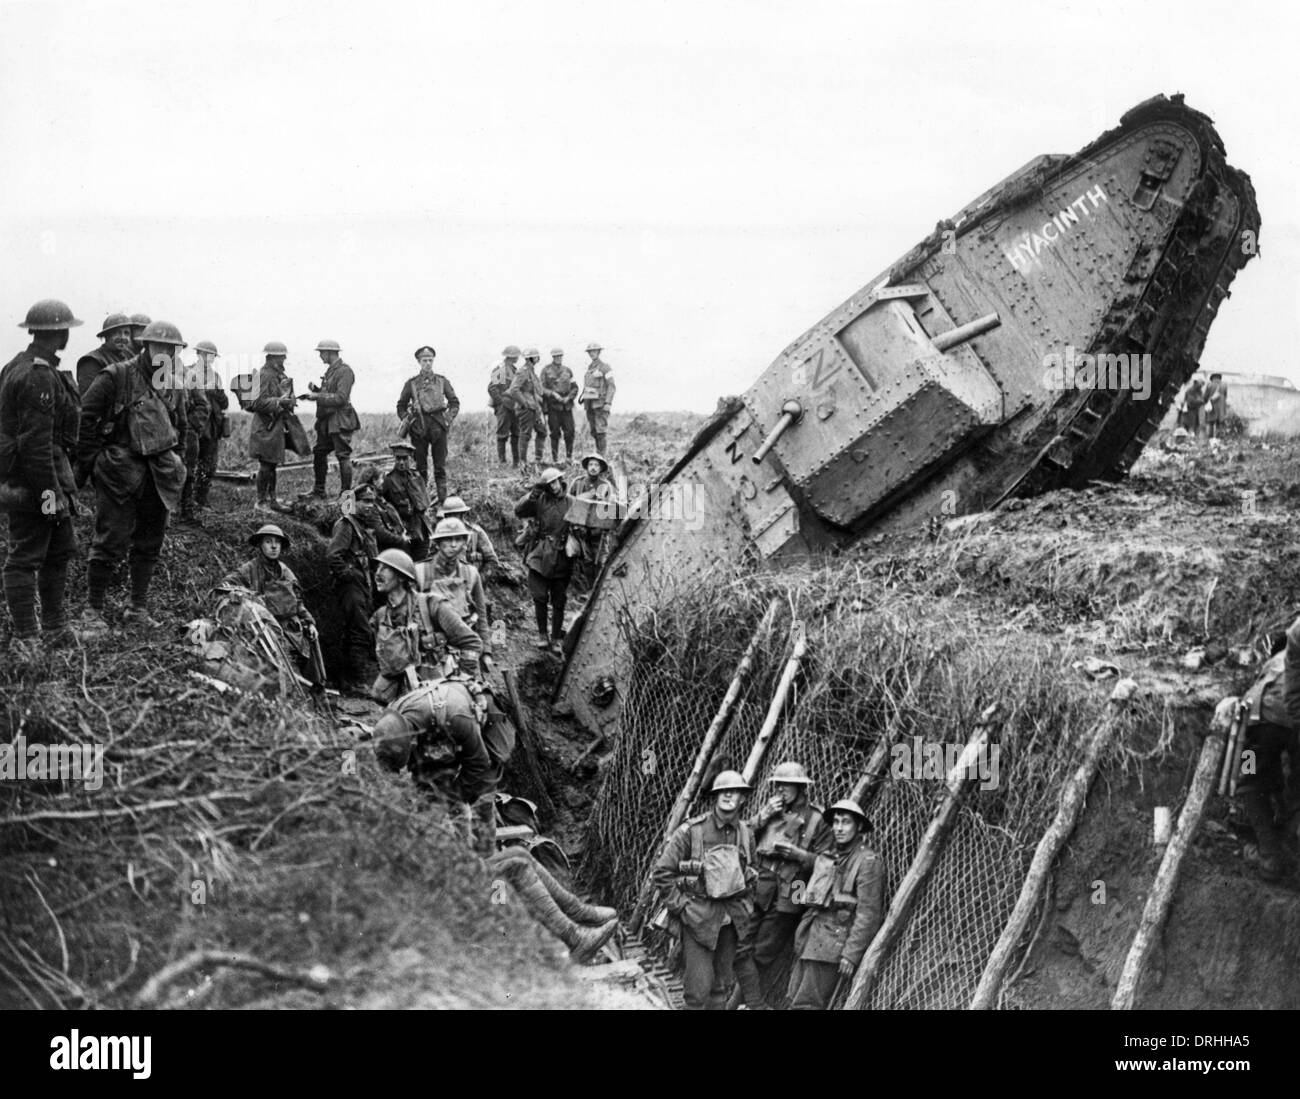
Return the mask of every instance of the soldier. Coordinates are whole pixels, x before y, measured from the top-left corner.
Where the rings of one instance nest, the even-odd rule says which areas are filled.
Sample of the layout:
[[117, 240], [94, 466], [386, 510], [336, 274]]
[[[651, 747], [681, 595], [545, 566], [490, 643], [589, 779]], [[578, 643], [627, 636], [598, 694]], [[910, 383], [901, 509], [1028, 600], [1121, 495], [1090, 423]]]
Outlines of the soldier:
[[132, 356], [139, 353], [144, 349], [142, 337], [144, 330], [152, 321], [150, 316], [142, 313], [136, 313], [129, 317], [131, 328]]
[[259, 460], [255, 511], [272, 512], [285, 510], [276, 497], [277, 465], [285, 459], [286, 443], [299, 454], [306, 454], [308, 447], [306, 433], [293, 410], [296, 402], [292, 380], [285, 375], [284, 366], [288, 350], [280, 341], [269, 341], [264, 348], [265, 362], [253, 382], [252, 394], [247, 406], [254, 414], [249, 437], [250, 456]]
[[518, 428], [515, 415], [513, 398], [508, 394], [516, 373], [516, 363], [520, 355], [519, 347], [511, 345], [503, 350], [503, 361], [493, 368], [488, 387], [490, 406], [496, 417], [496, 436], [499, 461], [504, 464], [506, 460], [506, 441], [509, 440], [513, 465], [517, 467], [519, 463]]
[[178, 507], [186, 476], [183, 458], [189, 429], [184, 391], [158, 383], [174, 379], [174, 360], [185, 344], [178, 329], [167, 321], [154, 321], [145, 328], [140, 339], [145, 347], [136, 357], [110, 366], [93, 381], [83, 399], [79, 434], [77, 480], [79, 485], [94, 477], [97, 505], [94, 536], [87, 569], [88, 597], [87, 625], [92, 629], [103, 628], [106, 597], [116, 565], [126, 558], [129, 544], [130, 606], [123, 621], [154, 629], [160, 626], [147, 612], [148, 588], [163, 544], [169, 515]]
[[588, 424], [596, 451], [603, 453], [607, 450], [607, 437], [608, 419], [615, 391], [615, 385], [611, 367], [600, 359], [601, 345], [595, 341], [587, 345], [590, 361], [585, 376], [580, 401], [586, 409]]
[[427, 515], [429, 500], [426, 482], [413, 467], [412, 461], [416, 448], [403, 440], [389, 446], [395, 457], [393, 468], [383, 477], [381, 496], [396, 510], [408, 538], [411, 557], [421, 562], [428, 554], [430, 533]]
[[776, 767], [768, 781], [775, 786], [775, 795], [749, 822], [757, 838], [758, 877], [754, 893], [755, 917], [739, 943], [736, 968], [740, 986], [732, 1001], [737, 1005], [742, 997], [749, 1009], [765, 1007], [773, 977], [787, 959], [802, 914], [793, 887], [796, 880], [807, 881], [816, 856], [831, 844], [831, 834], [819, 809], [809, 801], [808, 793], [813, 781], [798, 762], [783, 762]]
[[324, 338], [315, 348], [326, 368], [320, 385], [309, 383], [309, 393], [300, 398], [315, 402], [317, 407], [316, 424], [317, 441], [312, 451], [313, 459], [314, 487], [310, 495], [323, 499], [327, 497], [328, 458], [331, 453], [335, 454], [339, 466], [340, 492], [350, 491], [352, 487], [351, 437], [361, 424], [350, 399], [355, 377], [353, 369], [342, 359], [338, 341]]
[[712, 784], [713, 808], [708, 812], [689, 819], [674, 833], [653, 869], [652, 879], [662, 892], [668, 912], [682, 925], [681, 939], [685, 964], [684, 989], [687, 1010], [722, 1009], [734, 980], [734, 966], [739, 933], [745, 929], [752, 915], [755, 851], [752, 830], [740, 815], [741, 804], [751, 788], [739, 773], [730, 770], [721, 772]]
[[31, 344], [0, 369], [0, 493], [16, 499], [8, 507], [8, 551], [2, 574], [15, 645], [27, 657], [35, 657], [37, 632], [36, 601], [39, 595], [42, 625], [49, 640], [57, 642], [66, 631], [65, 593], [68, 562], [75, 548], [70, 501], [76, 490], [71, 462], [78, 439], [79, 394], [69, 374], [58, 370], [58, 353], [67, 347], [71, 327], [82, 324], [64, 302], [48, 298], [31, 306], [21, 326], [31, 333]]
[[589, 904], [568, 890], [528, 851], [511, 845], [495, 853], [488, 860], [489, 870], [505, 879], [517, 893], [531, 915], [570, 948], [570, 959], [579, 964], [589, 959], [612, 937], [618, 926], [617, 911], [612, 908]]
[[403, 550], [387, 549], [376, 557], [375, 586], [384, 600], [369, 622], [374, 635], [379, 674], [371, 688], [370, 695], [380, 702], [390, 703], [424, 679], [444, 674], [442, 665], [449, 653], [453, 653], [462, 673], [470, 677], [478, 673], [482, 647], [480, 639], [453, 609], [451, 603], [439, 592], [418, 592], [414, 561]]
[[545, 409], [553, 462], [559, 462], [558, 451], [562, 435], [564, 444], [564, 458], [566, 462], [571, 458], [575, 433], [573, 406], [580, 390], [571, 371], [562, 362], [564, 353], [561, 348], [553, 348], [551, 352], [552, 360], [541, 372], [540, 381]]
[[[202, 355], [194, 367], [184, 371], [179, 383], [180, 395], [185, 410], [188, 428], [183, 458], [187, 473], [181, 496], [180, 521], [186, 524], [201, 525], [195, 507], [195, 494], [201, 438], [208, 429], [211, 416], [211, 408], [201, 375]], [[181, 365], [178, 358], [173, 367], [179, 372]]]
[[469, 684], [461, 680], [436, 678], [405, 693], [391, 703], [373, 728], [377, 760], [386, 768], [396, 772], [409, 767], [418, 786], [463, 821], [462, 813], [469, 816], [467, 841], [484, 858], [495, 851], [495, 797], [501, 770], [494, 764], [481, 730], [480, 713]]
[[[600, 454], [593, 452], [582, 457], [581, 463], [584, 473], [570, 488], [573, 496], [600, 504], [617, 506], [616, 489], [607, 463]], [[582, 554], [574, 561], [582, 591], [593, 584], [602, 564], [605, 535], [610, 526], [597, 524], [585, 525], [573, 522], [569, 531], [579, 543]], [[617, 519], [616, 512], [613, 516], [601, 514], [601, 523]], [[598, 509], [603, 513], [606, 509]]]
[[459, 413], [460, 403], [449, 379], [432, 371], [436, 353], [431, 346], [423, 346], [414, 352], [421, 369], [417, 375], [407, 380], [398, 398], [397, 413], [405, 425], [409, 420], [409, 436], [414, 447], [415, 463], [421, 477], [427, 481], [430, 452], [434, 468], [434, 484], [438, 501], [442, 502], [446, 494], [446, 464], [450, 427]]
[[[1300, 715], [1300, 675], [1292, 674], [1291, 667], [1300, 667], [1300, 618], [1287, 631], [1285, 648], [1267, 661], [1259, 677], [1243, 698], [1242, 758], [1237, 789], [1237, 802], [1255, 834], [1258, 859], [1257, 870], [1260, 879], [1271, 882], [1281, 878], [1283, 849], [1277, 821], [1287, 824], [1300, 816]], [[1233, 698], [1221, 703], [1222, 720], [1228, 724], [1237, 700]], [[1289, 758], [1289, 775], [1284, 775], [1283, 755]]]
[[320, 654], [318, 629], [314, 618], [304, 603], [299, 582], [292, 569], [280, 559], [290, 550], [290, 541], [281, 528], [273, 524], [264, 524], [248, 538], [248, 543], [257, 550], [249, 561], [228, 574], [216, 587], [248, 591], [260, 597], [279, 623], [301, 673], [317, 687], [324, 684], [324, 669]]
[[437, 512], [439, 519], [454, 517], [459, 518], [469, 530], [469, 536], [463, 552], [464, 559], [478, 570], [485, 584], [493, 572], [499, 569], [499, 560], [492, 543], [484, 529], [470, 519], [468, 506], [461, 496], [448, 496]]
[[421, 590], [439, 592], [448, 602], [457, 615], [479, 635], [482, 646], [484, 672], [492, 672], [492, 648], [489, 631], [488, 610], [481, 576], [475, 567], [461, 559], [469, 539], [469, 530], [458, 518], [446, 518], [439, 522], [433, 536], [433, 552], [429, 561], [418, 565], [416, 570]]
[[1205, 391], [1204, 417], [1207, 437], [1213, 439], [1218, 437], [1223, 427], [1227, 412], [1226, 405], [1227, 388], [1221, 373], [1215, 372], [1210, 375], [1209, 383]]
[[858, 803], [846, 798], [833, 804], [828, 811], [834, 843], [833, 851], [818, 855], [802, 902], [807, 908], [795, 935], [795, 963], [789, 987], [793, 1010], [826, 1010], [832, 999], [839, 981], [851, 979], [882, 922], [884, 906], [883, 862], [867, 845], [864, 833], [871, 830], [871, 823]]
[[382, 522], [376, 509], [378, 494], [374, 478], [363, 476], [355, 492], [355, 507], [341, 515], [334, 526], [326, 557], [333, 579], [335, 597], [342, 616], [341, 644], [344, 651], [344, 670], [339, 682], [343, 691], [366, 696], [369, 692], [366, 671], [374, 636], [370, 626], [372, 581], [371, 564], [381, 548], [399, 548], [405, 540], [404, 534], [397, 538]]
[[225, 436], [228, 417], [229, 399], [219, 373], [215, 370], [214, 363], [219, 353], [213, 341], [202, 340], [195, 345], [198, 357], [195, 369], [208, 405], [208, 415], [199, 439], [194, 488], [194, 501], [197, 508], [203, 510], [211, 508], [208, 502], [212, 481], [217, 471], [221, 441]]
[[[569, 503], [560, 471], [552, 467], [545, 470], [528, 493], [517, 502], [514, 509], [516, 516], [535, 520], [535, 536], [525, 548], [524, 564], [528, 570], [527, 581], [534, 604], [538, 634], [537, 649], [562, 652], [563, 623], [572, 563], [567, 551], [568, 524], [565, 518]], [[552, 613], [552, 632], [548, 641], [547, 628], [548, 603]]]
[[507, 393], [514, 403], [514, 410], [523, 458], [527, 460], [530, 437], [535, 437], [535, 458], [539, 464], [543, 459], [543, 446], [546, 436], [541, 384], [535, 372], [536, 365], [540, 358], [539, 352], [533, 347], [524, 351], [524, 364], [517, 371]]
[[96, 376], [114, 362], [122, 361], [132, 356], [136, 351], [133, 339], [133, 329], [130, 318], [126, 314], [117, 313], [107, 316], [98, 337], [103, 341], [100, 347], [82, 356], [76, 363], [76, 377], [79, 394], [83, 396]]

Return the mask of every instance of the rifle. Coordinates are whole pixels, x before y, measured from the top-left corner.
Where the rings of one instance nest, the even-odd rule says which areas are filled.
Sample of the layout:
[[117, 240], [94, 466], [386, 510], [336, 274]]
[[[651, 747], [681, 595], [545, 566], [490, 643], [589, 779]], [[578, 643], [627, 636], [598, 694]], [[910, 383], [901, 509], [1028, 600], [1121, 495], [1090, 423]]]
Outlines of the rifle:
[[327, 677], [324, 660], [317, 628], [309, 623], [305, 631], [309, 647], [309, 668], [316, 685], [324, 686]]

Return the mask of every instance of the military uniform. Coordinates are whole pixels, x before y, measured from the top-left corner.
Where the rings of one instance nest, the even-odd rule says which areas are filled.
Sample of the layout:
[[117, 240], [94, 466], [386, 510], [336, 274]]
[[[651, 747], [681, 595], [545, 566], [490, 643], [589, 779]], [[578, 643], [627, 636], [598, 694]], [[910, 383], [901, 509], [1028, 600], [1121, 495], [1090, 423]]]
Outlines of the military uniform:
[[341, 492], [352, 488], [351, 436], [360, 426], [359, 418], [350, 398], [355, 379], [354, 370], [341, 358], [337, 358], [326, 370], [315, 400], [317, 412], [315, 422], [317, 438], [313, 451], [313, 470], [316, 490], [324, 496], [328, 467], [328, 455], [333, 452], [338, 460]]
[[[1260, 876], [1270, 881], [1279, 876], [1283, 852], [1276, 821], [1285, 824], [1300, 815], [1300, 676], [1290, 670], [1300, 667], [1300, 618], [1287, 631], [1286, 648], [1267, 661], [1261, 674], [1242, 700], [1247, 708], [1242, 734], [1242, 749], [1249, 753], [1253, 764], [1248, 770], [1244, 764], [1238, 779], [1237, 801], [1254, 830], [1260, 859]], [[1289, 760], [1289, 776], [1284, 771], [1283, 756]]]
[[514, 401], [514, 411], [523, 458], [527, 458], [530, 439], [535, 437], [535, 459], [540, 462], [543, 458], [543, 445], [546, 438], [546, 425], [544, 419], [541, 384], [535, 372], [531, 361], [525, 360], [524, 364], [517, 370], [508, 390], [508, 396]]
[[594, 443], [595, 449], [603, 454], [607, 449], [607, 437], [608, 421], [615, 390], [612, 368], [598, 357], [590, 363], [586, 373], [580, 399], [586, 410], [588, 424]]
[[183, 458], [190, 430], [186, 395], [183, 390], [159, 390], [152, 385], [155, 372], [147, 349], [128, 361], [114, 365], [94, 379], [82, 402], [77, 465], [92, 476], [96, 490], [96, 522], [87, 572], [89, 606], [101, 614], [115, 567], [130, 553], [129, 569], [132, 606], [143, 611], [151, 578], [164, 540], [169, 514], [178, 508], [187, 475]]
[[341, 516], [334, 526], [326, 557], [333, 578], [335, 595], [342, 615], [342, 644], [346, 666], [345, 678], [349, 686], [362, 688], [373, 641], [373, 633], [370, 625], [372, 580], [372, 561], [381, 548], [400, 547], [403, 539], [395, 537], [378, 519], [373, 510], [359, 505], [357, 514]]
[[517, 517], [534, 519], [537, 535], [525, 555], [528, 588], [534, 603], [537, 628], [542, 638], [546, 637], [547, 609], [549, 604], [552, 616], [551, 638], [558, 642], [563, 637], [563, 622], [573, 562], [566, 552], [568, 524], [565, 518], [569, 502], [566, 494], [555, 495], [546, 488], [534, 488], [516, 503], [514, 510]]
[[462, 554], [464, 560], [479, 570], [481, 577], [488, 578], [490, 571], [499, 569], [500, 564], [498, 556], [490, 539], [483, 527], [461, 516], [471, 535]]
[[490, 406], [496, 418], [496, 437], [499, 460], [504, 463], [506, 442], [509, 441], [512, 460], [517, 466], [519, 458], [519, 434], [514, 407], [514, 401], [509, 392], [514, 380], [517, 368], [504, 360], [492, 370], [488, 387]]
[[486, 597], [479, 570], [458, 557], [448, 562], [442, 553], [434, 552], [428, 560], [420, 564], [417, 569], [421, 589], [440, 593], [447, 600], [454, 611], [480, 638], [483, 656], [492, 656]]
[[310, 679], [319, 678], [311, 674], [313, 660], [309, 632], [316, 629], [315, 620], [303, 601], [300, 583], [291, 568], [279, 560], [268, 559], [259, 551], [249, 560], [223, 578], [218, 587], [243, 589], [260, 597], [279, 623], [300, 670]]
[[471, 804], [495, 794], [501, 771], [494, 763], [481, 730], [479, 716], [469, 684], [455, 678], [420, 685], [389, 704], [388, 711], [404, 717], [410, 732], [404, 735], [389, 735], [376, 745], [376, 754], [385, 765], [396, 771], [409, 766], [422, 787], [436, 791], [445, 798]]
[[418, 471], [409, 468], [401, 469], [393, 468], [385, 475], [382, 484], [382, 496], [396, 511], [410, 541], [410, 554], [416, 561], [423, 560], [428, 552], [430, 531], [426, 513], [429, 507], [429, 497], [425, 481]]
[[424, 593], [401, 588], [402, 597], [396, 604], [386, 599], [370, 620], [370, 627], [375, 637], [379, 674], [371, 689], [372, 695], [384, 702], [393, 701], [407, 689], [406, 669], [423, 665], [438, 668], [449, 651], [453, 651], [462, 672], [467, 675], [477, 674], [482, 650], [482, 642], [440, 593]]
[[124, 361], [132, 355], [123, 353], [106, 342], [99, 347], [79, 358], [76, 364], [76, 383], [80, 397], [84, 396], [93, 380], [107, 368], [117, 362]]
[[459, 413], [460, 402], [449, 380], [441, 374], [422, 371], [406, 381], [397, 401], [397, 415], [403, 419], [411, 415], [410, 440], [415, 449], [415, 463], [420, 476], [427, 480], [430, 454], [433, 462], [435, 490], [440, 503], [446, 496], [446, 465], [450, 427]]
[[8, 510], [8, 551], [3, 570], [3, 586], [16, 638], [27, 638], [37, 634], [36, 597], [40, 598], [42, 620], [46, 632], [59, 631], [66, 623], [64, 604], [68, 562], [75, 548], [69, 501], [76, 491], [71, 462], [77, 447], [79, 424], [79, 396], [69, 374], [58, 370], [58, 356], [33, 344], [0, 369], [0, 487], [22, 490], [24, 501]]
[[558, 451], [562, 436], [564, 442], [565, 460], [571, 458], [575, 433], [573, 406], [579, 392], [579, 388], [570, 369], [561, 363], [552, 362], [542, 369], [539, 379], [551, 443], [552, 461], [559, 461]]
[[819, 855], [804, 895], [806, 909], [795, 935], [796, 960], [789, 987], [793, 1010], [823, 1010], [828, 1007], [840, 975], [839, 964], [846, 960], [856, 969], [882, 922], [884, 907], [884, 876], [882, 859], [866, 845], [865, 837], [857, 837], [845, 848], [834, 847], [831, 853]]
[[269, 357], [256, 376], [247, 406], [254, 415], [249, 437], [249, 455], [259, 461], [257, 484], [258, 503], [264, 505], [276, 499], [276, 467], [285, 459], [286, 445], [302, 456], [310, 452], [306, 433], [293, 409], [295, 403], [293, 382], [285, 373], [282, 359]]
[[194, 472], [194, 502], [199, 509], [207, 507], [212, 481], [217, 470], [221, 441], [223, 437], [229, 404], [229, 400], [220, 375], [210, 366], [204, 373], [201, 392], [207, 404], [206, 415], [202, 420], [198, 434], [197, 457]]
[[[757, 1007], [766, 998], [771, 980], [789, 954], [802, 913], [794, 894], [794, 882], [801, 879], [806, 883], [816, 855], [826, 850], [832, 842], [831, 834], [820, 810], [803, 794], [795, 803], [774, 814], [764, 810], [751, 818], [750, 825], [755, 832], [759, 875], [754, 891], [755, 919], [741, 938], [736, 969], [744, 999], [749, 1007]], [[797, 850], [792, 857], [777, 854], [773, 847], [776, 842], [788, 843]]]
[[[755, 853], [752, 830], [742, 819], [726, 820], [715, 809], [687, 820], [670, 839], [654, 868], [651, 878], [663, 895], [668, 910], [682, 925], [682, 944], [685, 963], [684, 988], [687, 1009], [722, 1009], [734, 978], [734, 966], [739, 933], [747, 926], [753, 911], [752, 893]], [[730, 885], [722, 891], [738, 890], [728, 896], [709, 896], [711, 887], [702, 865], [713, 848], [732, 848], [735, 861], [729, 868]]]

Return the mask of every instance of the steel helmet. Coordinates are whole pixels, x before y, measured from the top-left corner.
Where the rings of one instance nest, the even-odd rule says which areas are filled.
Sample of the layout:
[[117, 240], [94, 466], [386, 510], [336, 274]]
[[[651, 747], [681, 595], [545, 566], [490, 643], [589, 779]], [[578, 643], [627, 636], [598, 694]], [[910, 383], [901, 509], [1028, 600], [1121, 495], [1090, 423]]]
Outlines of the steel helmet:
[[449, 516], [468, 513], [470, 509], [461, 496], [456, 495], [446, 497], [440, 510], [443, 516]]
[[18, 326], [31, 331], [44, 331], [65, 330], [83, 324], [81, 320], [75, 318], [71, 309], [67, 304], [57, 299], [43, 299], [30, 307], [23, 322]]
[[195, 350], [209, 353], [215, 355], [219, 354], [218, 350], [214, 342], [209, 340], [201, 340], [196, 343]]
[[590, 699], [594, 705], [603, 708], [612, 703], [617, 694], [617, 687], [614, 679], [607, 675], [599, 678], [592, 686], [589, 692]]
[[519, 348], [514, 345], [508, 345], [502, 353], [504, 358], [518, 358], [521, 353]]
[[273, 536], [280, 539], [282, 552], [287, 552], [290, 545], [290, 540], [280, 527], [274, 524], [264, 524], [248, 538], [249, 544], [256, 546], [265, 537]]
[[337, 341], [330, 339], [321, 339], [314, 349], [318, 351], [340, 351], [341, 349]]
[[389, 445], [389, 450], [395, 454], [402, 453], [415, 454], [415, 447], [411, 444], [403, 440], [399, 440]]
[[470, 532], [463, 522], [455, 518], [445, 518], [438, 522], [432, 540], [459, 538], [469, 538]]
[[112, 331], [123, 328], [129, 328], [133, 325], [130, 319], [126, 314], [118, 313], [114, 313], [105, 318], [102, 329], [97, 333], [97, 337], [102, 338]]
[[565, 354], [562, 348], [554, 347], [556, 348], [552, 348], [550, 353], [554, 359], [554, 357], [561, 357]]
[[609, 471], [609, 464], [597, 451], [593, 451], [580, 458], [580, 465], [585, 468], [587, 462], [593, 460], [599, 461], [603, 466], [605, 471]]
[[813, 785], [813, 781], [807, 774], [803, 766], [797, 762], [789, 761], [779, 764], [773, 771], [767, 781], [771, 783], [786, 784]]
[[752, 788], [738, 771], [731, 770], [724, 770], [718, 774], [714, 780], [710, 790], [711, 795], [732, 790], [744, 792], [749, 792]]
[[277, 341], [270, 341], [264, 346], [263, 353], [268, 356], [278, 356], [282, 357], [287, 356], [287, 349], [284, 343]]
[[554, 467], [547, 467], [540, 475], [537, 481], [537, 485], [548, 485], [562, 478], [563, 474], [560, 470]]
[[845, 812], [856, 816], [859, 820], [861, 827], [865, 830], [871, 829], [872, 825], [864, 810], [855, 800], [845, 798], [836, 802], [826, 810], [825, 816], [828, 821], [832, 819], [835, 812]]
[[593, 341], [588, 344], [586, 348], [587, 352], [594, 351], [600, 352], [599, 351], [603, 350], [602, 346], [597, 342]]
[[377, 557], [373, 559], [376, 563], [385, 565], [414, 582], [416, 581], [415, 565], [410, 555], [400, 549], [390, 548], [381, 552]]
[[523, 352], [523, 357], [526, 359], [540, 359], [540, 353], [535, 347], [530, 347]]
[[150, 322], [144, 329], [138, 338], [142, 342], [150, 342], [168, 344], [181, 348], [187, 346], [178, 328], [169, 322], [160, 320]]
[[140, 313], [130, 315], [130, 324], [134, 327], [145, 327], [152, 322], [152, 318], [148, 315]]

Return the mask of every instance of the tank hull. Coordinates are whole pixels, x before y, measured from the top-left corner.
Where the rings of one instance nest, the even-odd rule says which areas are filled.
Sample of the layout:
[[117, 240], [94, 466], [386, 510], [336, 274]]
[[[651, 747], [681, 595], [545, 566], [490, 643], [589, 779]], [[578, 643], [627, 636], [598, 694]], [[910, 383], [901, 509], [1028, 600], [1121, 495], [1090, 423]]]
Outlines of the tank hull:
[[1118, 126], [1074, 156], [1042, 156], [992, 188], [785, 348], [742, 397], [725, 402], [657, 490], [629, 515], [572, 639], [555, 706], [607, 735], [617, 726], [619, 703], [594, 706], [591, 685], [608, 675], [621, 685], [628, 671], [618, 621], [644, 614], [676, 584], [696, 581], [720, 561], [781, 564], [844, 548], [864, 536], [988, 509], [1012, 494], [1025, 495], [1125, 474], [1198, 361], [1209, 327], [1236, 273], [1257, 251], [1259, 218], [1248, 176], [1228, 166], [1210, 120], [1174, 98], [1157, 97], [1129, 111]]

